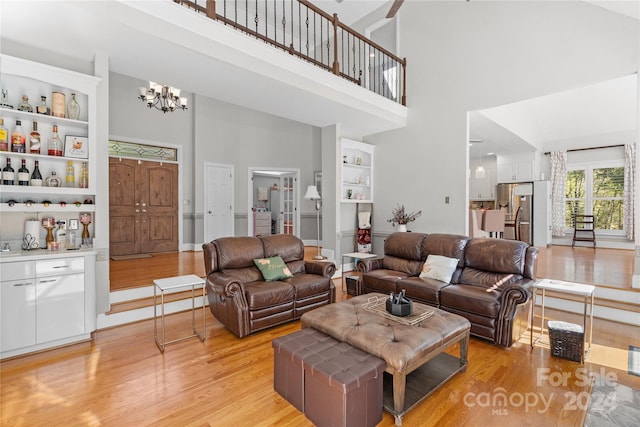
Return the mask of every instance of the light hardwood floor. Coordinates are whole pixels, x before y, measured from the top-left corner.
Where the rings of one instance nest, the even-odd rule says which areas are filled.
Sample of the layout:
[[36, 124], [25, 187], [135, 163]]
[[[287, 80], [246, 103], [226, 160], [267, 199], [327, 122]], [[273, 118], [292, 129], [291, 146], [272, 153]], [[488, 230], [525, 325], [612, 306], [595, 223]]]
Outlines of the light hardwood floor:
[[[207, 311], [207, 339], [203, 342], [193, 339], [167, 346], [164, 355], [159, 352], [153, 341], [153, 322], [149, 320], [96, 332], [93, 341], [0, 362], [0, 425], [15, 426], [247, 426], [310, 426], [311, 422], [273, 390], [273, 364], [272, 339], [300, 329], [299, 322], [294, 322], [239, 339], [232, 335]], [[468, 371], [456, 376], [404, 417], [404, 426], [482, 426], [495, 425], [532, 426], [582, 426], [590, 388], [589, 375], [602, 375], [635, 388], [640, 388], [640, 378], [626, 373], [628, 344], [640, 346], [640, 328], [596, 320], [594, 328], [594, 347], [584, 365], [550, 356], [547, 346], [540, 344], [531, 350], [528, 334], [508, 350], [475, 338], [470, 339]], [[189, 333], [190, 314], [180, 313], [169, 317], [167, 334]], [[573, 277], [555, 277], [556, 260], [544, 261], [546, 276], [568, 280]], [[570, 321], [574, 320], [570, 314], [550, 311], [548, 317]], [[393, 418], [385, 412], [380, 426], [393, 426]], [[506, 407], [494, 405], [502, 395], [507, 397]], [[339, 299], [345, 298], [337, 281]], [[587, 265], [599, 265], [592, 259]]]

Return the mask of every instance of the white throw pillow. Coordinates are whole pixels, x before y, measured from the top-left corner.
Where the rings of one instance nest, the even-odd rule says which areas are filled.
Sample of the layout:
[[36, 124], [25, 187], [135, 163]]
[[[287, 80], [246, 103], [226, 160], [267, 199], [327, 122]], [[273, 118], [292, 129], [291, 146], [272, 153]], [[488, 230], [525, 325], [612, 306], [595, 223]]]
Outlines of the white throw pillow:
[[419, 277], [424, 278], [429, 278], [441, 281], [446, 283], [450, 283], [453, 274], [458, 264], [458, 259], [435, 255], [429, 255], [424, 263], [422, 271]]

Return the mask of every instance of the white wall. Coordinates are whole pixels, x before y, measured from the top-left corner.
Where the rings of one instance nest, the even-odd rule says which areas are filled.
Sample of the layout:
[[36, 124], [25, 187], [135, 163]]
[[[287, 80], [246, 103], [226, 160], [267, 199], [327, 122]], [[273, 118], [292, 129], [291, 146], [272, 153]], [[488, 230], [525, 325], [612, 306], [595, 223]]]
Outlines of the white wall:
[[[403, 203], [410, 210], [422, 210], [423, 214], [411, 227], [413, 231], [464, 233], [466, 220], [467, 152], [467, 112], [534, 97], [630, 74], [638, 69], [639, 38], [638, 21], [615, 14], [582, 2], [504, 2], [480, 2], [406, 1], [400, 11], [400, 56], [408, 58], [407, 74], [409, 119], [407, 128], [366, 137], [365, 141], [376, 145], [376, 215], [373, 220], [374, 231], [391, 230], [391, 225], [385, 221], [396, 203]], [[451, 204], [445, 204], [445, 196], [450, 196]]]
[[[288, 168], [299, 168], [301, 172], [299, 187], [303, 192], [313, 181], [313, 172], [321, 170], [320, 145], [320, 130], [312, 126], [255, 111], [199, 95], [195, 100], [194, 132], [195, 144], [195, 154], [194, 171], [197, 178], [194, 182], [195, 211], [200, 214], [203, 212], [203, 198], [204, 184], [203, 179], [204, 161], [235, 165], [235, 189], [236, 235], [245, 235], [247, 229], [246, 216], [247, 210], [248, 167]], [[203, 224], [201, 215], [196, 215], [195, 243], [203, 243]], [[315, 213], [314, 204], [301, 198], [300, 205], [301, 213]]]

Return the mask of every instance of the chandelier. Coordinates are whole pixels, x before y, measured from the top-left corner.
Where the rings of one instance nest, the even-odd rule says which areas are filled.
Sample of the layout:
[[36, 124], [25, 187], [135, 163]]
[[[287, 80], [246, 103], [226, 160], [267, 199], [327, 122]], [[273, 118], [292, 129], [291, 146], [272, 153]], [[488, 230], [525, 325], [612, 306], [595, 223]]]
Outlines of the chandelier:
[[151, 81], [149, 81], [149, 88], [143, 87], [139, 87], [139, 99], [146, 103], [149, 108], [154, 107], [164, 113], [169, 111], [173, 111], [178, 108], [185, 110], [187, 109], [187, 97], [180, 97], [180, 89], [165, 85], [161, 85]]

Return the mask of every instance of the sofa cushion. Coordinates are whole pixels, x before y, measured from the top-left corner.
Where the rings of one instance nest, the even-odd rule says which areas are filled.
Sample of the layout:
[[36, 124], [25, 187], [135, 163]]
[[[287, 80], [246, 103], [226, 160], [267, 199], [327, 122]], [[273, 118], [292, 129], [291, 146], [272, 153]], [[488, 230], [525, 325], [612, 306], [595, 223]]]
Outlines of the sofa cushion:
[[423, 266], [422, 271], [419, 276], [421, 278], [438, 280], [446, 283], [450, 282], [453, 274], [458, 264], [459, 260], [455, 258], [450, 258], [438, 255], [428, 255], [428, 256]]
[[424, 259], [422, 256], [422, 242], [426, 235], [421, 233], [410, 233], [399, 232], [390, 234], [385, 241], [384, 248], [383, 268], [390, 270], [394, 270], [406, 273], [409, 275], [416, 276], [420, 273]]
[[219, 270], [242, 268], [255, 267], [253, 260], [257, 258], [265, 258], [263, 245], [260, 239], [253, 237], [246, 237], [225, 237], [217, 239], [214, 242], [217, 248], [217, 257]]
[[479, 270], [489, 271], [497, 273], [523, 275], [528, 244], [520, 241], [490, 238], [481, 238], [471, 240], [467, 245], [465, 252], [465, 267], [470, 267]]
[[280, 256], [274, 256], [269, 258], [264, 258], [254, 259], [254, 262], [260, 271], [265, 281], [271, 281], [284, 279], [292, 277], [293, 275]]
[[397, 291], [395, 283], [399, 280], [410, 276], [406, 273], [393, 270], [381, 269], [377, 269], [364, 274], [363, 279], [363, 287], [383, 293], [395, 292]]
[[494, 292], [488, 292], [486, 288], [482, 287], [467, 285], [459, 285], [455, 284], [442, 288], [440, 296], [440, 301], [441, 305], [444, 309], [453, 308], [463, 312], [473, 313], [484, 317], [497, 318], [500, 311], [500, 293]]
[[458, 263], [457, 267], [454, 271], [450, 280], [451, 283], [459, 283], [459, 277], [464, 265], [465, 248], [470, 239], [469, 237], [460, 235], [433, 233], [435, 234], [428, 234], [425, 238], [422, 245], [423, 259], [425, 259], [430, 255], [440, 255], [445, 257], [458, 259]]
[[399, 290], [406, 290], [406, 294], [415, 300], [429, 304], [438, 307], [440, 304], [440, 290], [449, 284], [438, 280], [416, 277], [407, 277], [396, 282], [396, 288]]
[[483, 287], [487, 291], [500, 292], [500, 289], [506, 285], [520, 281], [524, 277], [518, 274], [499, 273], [481, 270], [469, 267], [464, 269], [460, 277], [460, 283], [470, 285]]
[[322, 294], [330, 291], [330, 278], [325, 277], [313, 274], [304, 274], [298, 274], [285, 280], [285, 282], [291, 284], [295, 290], [296, 300], [307, 298], [311, 296]]
[[288, 283], [277, 281], [265, 282], [267, 281], [256, 281], [245, 284], [245, 294], [249, 310], [253, 310], [285, 304], [293, 302], [295, 297], [295, 289]]
[[261, 236], [259, 238], [262, 242], [264, 249], [264, 257], [268, 257], [279, 256], [287, 263], [298, 260], [302, 260], [304, 257], [304, 245], [302, 241], [294, 235], [280, 234]]

